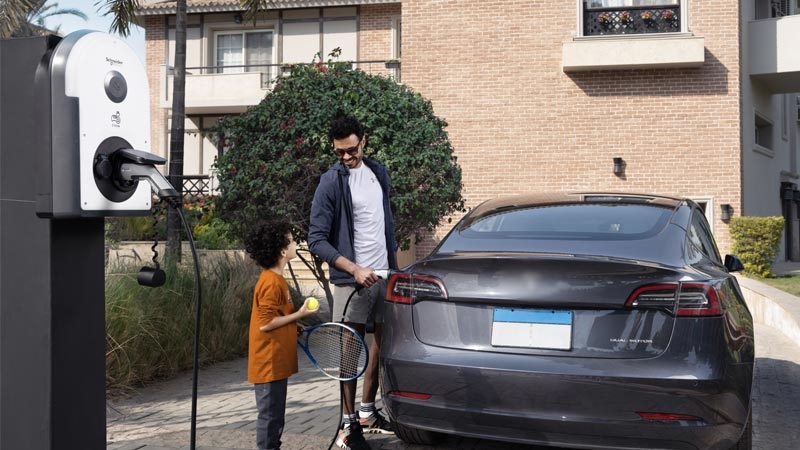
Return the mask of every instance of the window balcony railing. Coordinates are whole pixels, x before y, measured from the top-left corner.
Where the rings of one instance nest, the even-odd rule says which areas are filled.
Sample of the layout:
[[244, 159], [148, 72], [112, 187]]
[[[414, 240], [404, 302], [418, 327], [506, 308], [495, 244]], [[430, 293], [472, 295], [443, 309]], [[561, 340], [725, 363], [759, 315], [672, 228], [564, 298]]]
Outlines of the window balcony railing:
[[680, 6], [668, 6], [628, 7], [584, 8], [584, 36], [660, 33], [681, 32], [680, 17]]
[[[289, 74], [293, 66], [308, 65], [313, 65], [313, 63], [284, 63], [280, 64], [258, 64], [240, 65], [206, 66], [186, 67], [187, 79], [191, 76], [216, 75], [250, 73], [261, 73], [261, 85], [265, 88], [271, 88], [275, 80], [279, 76]], [[357, 68], [371, 74], [382, 74], [395, 78], [399, 77], [399, 62], [396, 60], [365, 60], [363, 61], [348, 61], [347, 64], [350, 68]], [[322, 67], [328, 64], [323, 62]]]
[[[266, 92], [272, 88], [276, 79], [291, 72], [291, 68], [300, 64], [261, 64], [257, 65], [199, 66], [186, 68], [185, 105], [187, 114], [213, 114], [240, 113], [263, 99]], [[351, 61], [352, 67], [374, 74], [382, 74], [400, 82], [400, 69], [396, 60], [371, 60], [369, 61]], [[173, 68], [165, 65], [161, 67], [160, 88], [160, 107], [171, 108], [172, 98]]]

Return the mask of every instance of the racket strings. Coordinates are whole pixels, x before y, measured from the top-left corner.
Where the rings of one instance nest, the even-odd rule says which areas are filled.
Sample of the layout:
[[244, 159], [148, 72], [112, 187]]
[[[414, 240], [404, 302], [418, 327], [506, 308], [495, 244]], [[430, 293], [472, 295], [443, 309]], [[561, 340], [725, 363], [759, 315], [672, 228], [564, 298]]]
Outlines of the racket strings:
[[357, 377], [366, 366], [367, 352], [362, 340], [351, 331], [343, 327], [320, 327], [310, 332], [307, 337], [308, 352], [315, 358], [318, 368], [333, 378], [348, 379]]

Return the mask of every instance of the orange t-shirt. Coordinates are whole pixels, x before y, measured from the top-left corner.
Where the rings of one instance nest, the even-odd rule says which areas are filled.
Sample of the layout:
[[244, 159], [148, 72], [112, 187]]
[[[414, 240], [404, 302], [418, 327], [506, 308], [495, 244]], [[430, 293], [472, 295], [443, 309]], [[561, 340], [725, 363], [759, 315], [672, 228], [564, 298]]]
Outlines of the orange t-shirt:
[[248, 382], [253, 383], [264, 383], [284, 379], [298, 371], [297, 348], [297, 326], [294, 322], [270, 331], [261, 331], [260, 327], [266, 325], [275, 317], [288, 315], [294, 312], [294, 306], [291, 299], [287, 282], [282, 276], [265, 268], [261, 273], [254, 290], [249, 332], [248, 371]]

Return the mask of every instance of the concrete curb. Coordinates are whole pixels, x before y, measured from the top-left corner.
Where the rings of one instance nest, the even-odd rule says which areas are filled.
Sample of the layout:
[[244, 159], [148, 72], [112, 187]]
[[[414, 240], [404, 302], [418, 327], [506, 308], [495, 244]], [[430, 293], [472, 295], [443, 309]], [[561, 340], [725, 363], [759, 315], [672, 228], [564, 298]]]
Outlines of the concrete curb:
[[780, 331], [796, 343], [800, 343], [800, 298], [750, 278], [736, 275], [744, 297], [753, 317], [754, 322], [763, 324], [776, 329]]

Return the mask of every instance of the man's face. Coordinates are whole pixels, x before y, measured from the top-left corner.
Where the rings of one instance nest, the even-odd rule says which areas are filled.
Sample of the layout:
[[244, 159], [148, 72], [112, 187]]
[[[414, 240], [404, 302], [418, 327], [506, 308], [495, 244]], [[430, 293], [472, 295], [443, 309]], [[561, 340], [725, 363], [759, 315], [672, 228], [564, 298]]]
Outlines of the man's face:
[[336, 155], [348, 168], [352, 169], [360, 167], [363, 157], [363, 149], [364, 139], [359, 139], [356, 134], [352, 134], [345, 139], [333, 139], [333, 144]]

